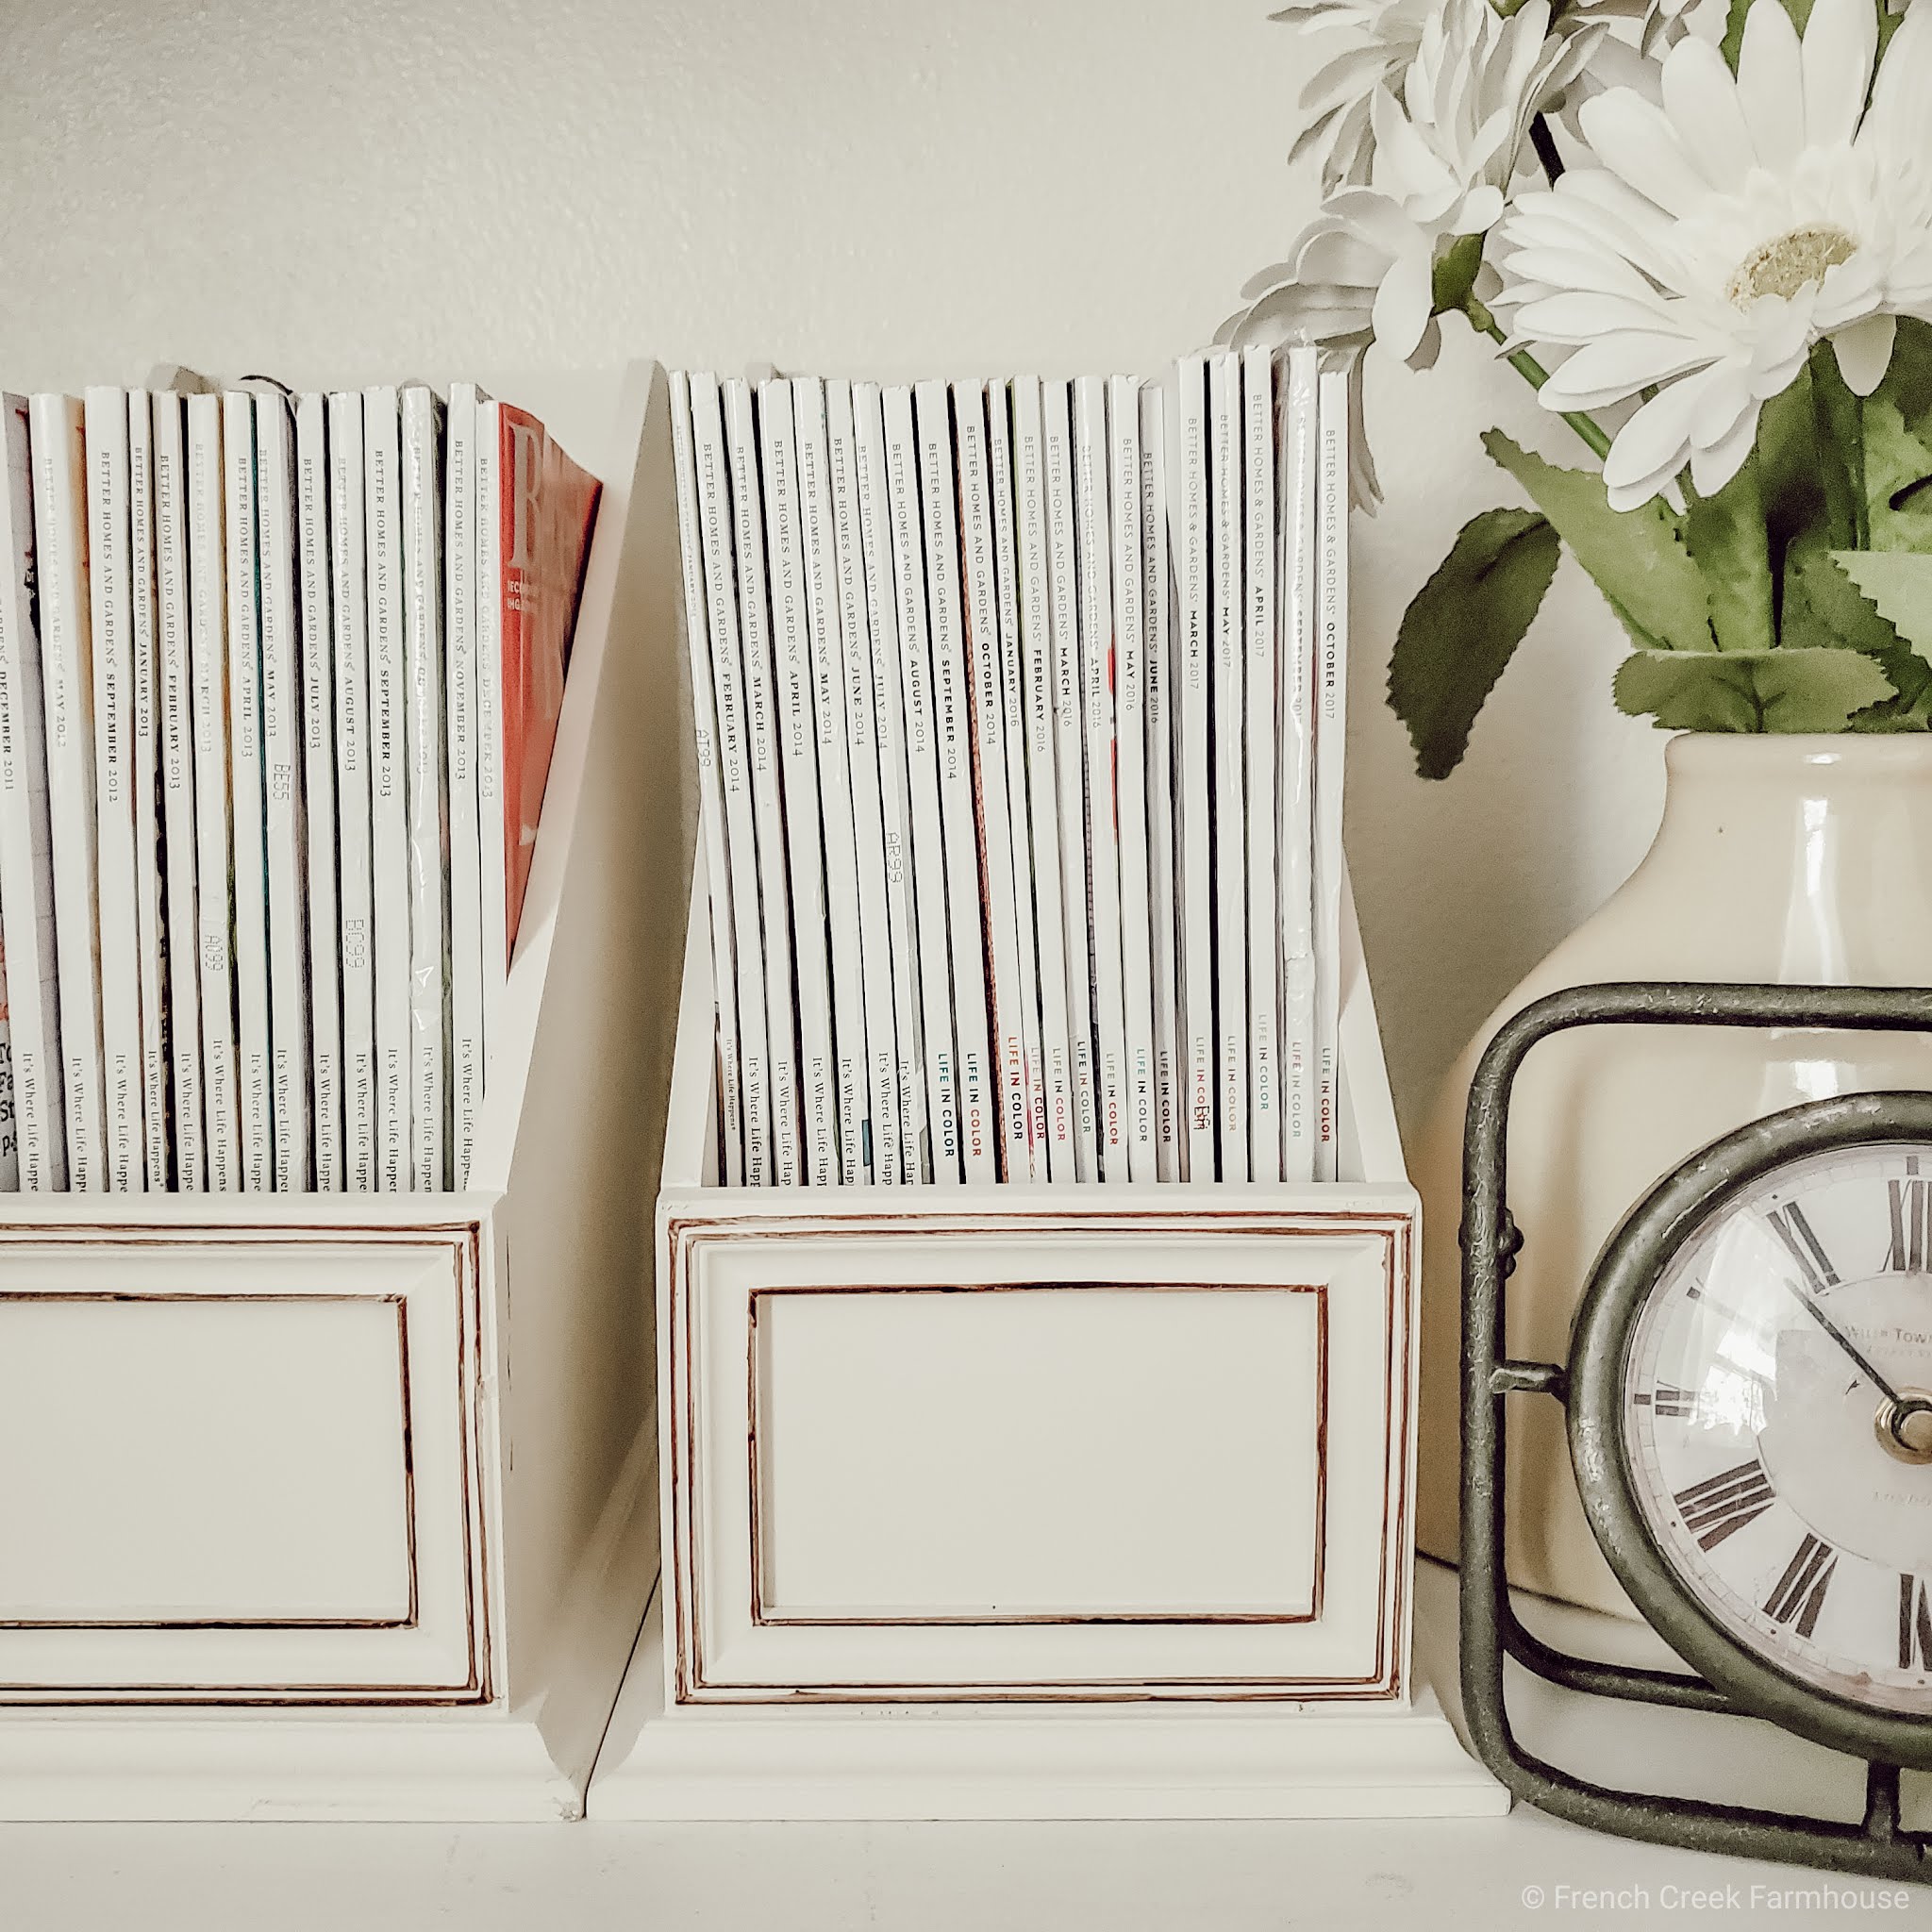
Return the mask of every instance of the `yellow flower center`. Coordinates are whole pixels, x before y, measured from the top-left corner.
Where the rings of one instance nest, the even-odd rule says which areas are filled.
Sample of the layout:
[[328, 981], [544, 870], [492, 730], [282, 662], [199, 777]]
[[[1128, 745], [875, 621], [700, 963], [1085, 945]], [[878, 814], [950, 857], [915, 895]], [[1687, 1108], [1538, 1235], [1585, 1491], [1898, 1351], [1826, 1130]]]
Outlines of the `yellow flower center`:
[[1790, 299], [1808, 285], [1821, 282], [1829, 268], [1848, 260], [1857, 248], [1855, 239], [1835, 225], [1821, 223], [1803, 225], [1756, 247], [1747, 255], [1726, 284], [1725, 294], [1740, 308], [1767, 294]]

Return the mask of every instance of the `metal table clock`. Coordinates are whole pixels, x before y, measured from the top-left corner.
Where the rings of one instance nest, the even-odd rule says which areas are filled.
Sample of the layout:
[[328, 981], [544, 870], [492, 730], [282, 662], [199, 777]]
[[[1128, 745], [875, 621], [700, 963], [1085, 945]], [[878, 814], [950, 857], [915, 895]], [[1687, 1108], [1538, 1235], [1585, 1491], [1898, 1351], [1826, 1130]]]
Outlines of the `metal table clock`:
[[[1932, 1031], [1932, 991], [1629, 983], [1573, 989], [1534, 1003], [1502, 1028], [1483, 1057], [1471, 1091], [1465, 1143], [1461, 1637], [1465, 1710], [1478, 1755], [1516, 1796], [1575, 1823], [1652, 1841], [1824, 1867], [1874, 1877], [1932, 1879], [1932, 1836], [1901, 1825], [1900, 1769], [1932, 1770], [1932, 1092], [1866, 1093], [1794, 1107], [1722, 1138], [1669, 1174], [1631, 1211], [1600, 1255], [1574, 1324], [1569, 1363], [1511, 1360], [1505, 1352], [1505, 1285], [1523, 1241], [1506, 1202], [1506, 1139], [1511, 1085], [1536, 1042], [1574, 1026], [1625, 1024]], [[1865, 1762], [1865, 1812], [1858, 1824], [1601, 1788], [1541, 1761], [1514, 1740], [1504, 1696], [1505, 1656], [1557, 1685], [1596, 1695], [1758, 1720]], [[1519, 1394], [1563, 1403], [1577, 1489], [1599, 1545], [1635, 1607], [1693, 1673], [1643, 1670], [1581, 1658], [1546, 1645], [1515, 1617], [1504, 1571], [1506, 1407]]]

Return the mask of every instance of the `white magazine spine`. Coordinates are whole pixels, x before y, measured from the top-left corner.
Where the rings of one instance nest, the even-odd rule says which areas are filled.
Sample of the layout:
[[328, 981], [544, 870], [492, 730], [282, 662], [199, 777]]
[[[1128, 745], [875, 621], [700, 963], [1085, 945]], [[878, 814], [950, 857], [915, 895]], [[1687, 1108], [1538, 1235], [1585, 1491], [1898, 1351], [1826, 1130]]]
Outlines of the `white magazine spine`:
[[1209, 694], [1213, 673], [1209, 603], [1208, 431], [1204, 358], [1191, 355], [1177, 364], [1172, 408], [1166, 411], [1176, 628], [1171, 659], [1178, 715], [1178, 773], [1174, 791], [1180, 970], [1181, 1051], [1185, 1102], [1185, 1178], [1197, 1186], [1216, 1179], [1216, 1070], [1212, 970], [1213, 949], [1212, 847], [1210, 831]]
[[1119, 839], [1115, 776], [1114, 658], [1115, 650], [1105, 381], [1084, 375], [1075, 381], [1074, 418], [1074, 486], [1081, 698], [1086, 772], [1086, 824], [1090, 931], [1092, 959], [1096, 1077], [1102, 1178], [1117, 1185], [1129, 1179], [1128, 1074], [1124, 1019], [1119, 870]]
[[232, 918], [234, 895], [228, 706], [225, 480], [222, 397], [195, 393], [187, 399], [191, 701], [195, 795], [196, 910], [206, 1156], [208, 1190], [225, 1192], [241, 1190], [242, 1171]]
[[226, 528], [228, 703], [230, 744], [234, 950], [242, 1187], [244, 1191], [270, 1191], [274, 1181], [273, 1105], [266, 857], [258, 520], [253, 395], [230, 391], [223, 395], [223, 451]]
[[[689, 379], [682, 371], [670, 377], [675, 473], [678, 496], [681, 574], [687, 663], [693, 701], [693, 740], [698, 779], [700, 829], [706, 859], [717, 1033], [720, 1124], [723, 1144], [721, 1177], [727, 1187], [744, 1184], [744, 1159], [738, 1041], [738, 976], [731, 924], [732, 886], [706, 602], [703, 520], [698, 494]], [[449, 411], [451, 501], [449, 555], [454, 556], [459, 535], [455, 485], [462, 399], [453, 389]], [[453, 839], [453, 963], [460, 965], [462, 925], [456, 916], [455, 869], [459, 842], [455, 834], [459, 767], [453, 735], [450, 771]], [[458, 686], [456, 602], [452, 595], [450, 689], [454, 707]], [[461, 1034], [460, 998], [454, 1031]]]
[[1142, 535], [1142, 621], [1146, 762], [1146, 823], [1153, 1053], [1155, 1065], [1157, 1174], [1161, 1181], [1176, 1181], [1182, 1174], [1186, 1097], [1181, 1069], [1176, 996], [1177, 940], [1175, 908], [1174, 756], [1176, 715], [1174, 688], [1164, 394], [1158, 384], [1147, 384], [1140, 392]]
[[1316, 1047], [1317, 1141], [1315, 1177], [1320, 1182], [1338, 1178], [1341, 1074], [1339, 1053], [1342, 855], [1342, 818], [1348, 629], [1349, 373], [1339, 370], [1322, 372], [1317, 419], [1319, 439], [1317, 677], [1315, 704], [1314, 953], [1317, 967]]
[[947, 908], [947, 878], [941, 825], [937, 724], [934, 713], [917, 443], [911, 390], [896, 385], [883, 391], [884, 451], [910, 802], [910, 858], [918, 945], [931, 1179], [948, 1184], [961, 1179], [958, 1098]]
[[160, 797], [165, 858], [165, 924], [175, 1186], [183, 1192], [203, 1191], [208, 1187], [201, 1020], [193, 680], [191, 642], [190, 506], [182, 397], [174, 391], [158, 391], [151, 397], [156, 507], [156, 564]]
[[449, 840], [446, 797], [446, 736], [443, 659], [441, 451], [442, 405], [426, 387], [412, 384], [401, 392], [405, 754], [410, 949], [408, 970], [410, 1120], [409, 1186], [418, 1192], [447, 1188], [448, 899]]
[[828, 474], [829, 458], [824, 386], [818, 380], [799, 379], [791, 383], [804, 599], [808, 616], [824, 866], [825, 929], [829, 943], [839, 1180], [849, 1187], [869, 1179], [870, 1116], [858, 859], [850, 771], [845, 641], [838, 583]]
[[938, 767], [954, 1021], [955, 1074], [963, 1174], [968, 1182], [997, 1179], [997, 1119], [988, 1013], [988, 990], [973, 770], [973, 739], [960, 570], [957, 487], [949, 397], [944, 382], [925, 381], [915, 391], [930, 645], [932, 717]]
[[886, 805], [874, 688], [874, 640], [867, 605], [866, 566], [858, 505], [857, 438], [851, 385], [836, 380], [825, 384], [830, 528], [836, 546], [837, 592], [843, 640], [844, 714], [853, 812], [870, 1123], [870, 1174], [876, 1185], [897, 1186], [905, 1179], [894, 989], [896, 950], [892, 944], [885, 828]]
[[1006, 741], [1006, 718], [985, 391], [981, 384], [956, 383], [952, 391], [957, 444], [960, 564], [966, 622], [964, 676], [969, 707], [968, 761], [978, 835], [975, 869], [986, 941], [995, 1136], [999, 1176], [1012, 1181], [1031, 1178], [1029, 1106]]
[[409, 1182], [411, 1159], [409, 841], [407, 792], [407, 724], [400, 426], [397, 391], [390, 386], [364, 391], [365, 525], [375, 966], [375, 1061], [376, 1080], [376, 1186], [379, 1191], [403, 1192]]
[[1023, 1092], [1028, 1162], [1017, 1178], [1046, 1180], [1048, 1160], [1038, 958], [1036, 944], [1031, 817], [1026, 768], [1027, 723], [1024, 658], [1020, 613], [1014, 476], [1009, 385], [997, 381], [987, 388], [989, 482], [992, 522], [1009, 871], [1014, 890]]
[[1290, 350], [1283, 388], [1280, 460], [1281, 718], [1277, 825], [1278, 901], [1282, 938], [1284, 1179], [1312, 1181], [1319, 1141], [1314, 1041], [1316, 964], [1313, 922], [1313, 715], [1317, 624], [1315, 573], [1317, 469], [1318, 351], [1307, 346]]
[[484, 941], [483, 1022], [485, 1096], [491, 1091], [491, 1055], [501, 1036], [508, 973], [508, 840], [505, 737], [507, 715], [503, 684], [503, 500], [502, 405], [479, 396], [476, 430], [477, 494], [477, 770], [481, 928]]
[[838, 1176], [840, 1158], [817, 732], [813, 711], [813, 667], [807, 621], [800, 517], [800, 494], [791, 386], [784, 377], [762, 383], [758, 397], [775, 699], [773, 727], [777, 734], [790, 889], [799, 1034], [799, 1076], [805, 1132], [803, 1178], [810, 1186], [830, 1186]]
[[309, 982], [303, 751], [304, 728], [296, 572], [295, 486], [291, 415], [279, 390], [255, 395], [257, 470], [261, 729], [268, 936], [274, 1184], [276, 1191], [303, 1191], [311, 1188], [309, 1091]]
[[1058, 1182], [1078, 1178], [1076, 1079], [1070, 1030], [1067, 931], [1062, 898], [1055, 648], [1041, 385], [1038, 376], [1020, 376], [1012, 384], [1018, 592], [1026, 755], [1026, 794], [1031, 834], [1033, 906], [1040, 1008], [1044, 1179]]
[[325, 397], [312, 391], [300, 397], [294, 417], [302, 753], [309, 984], [310, 1084], [314, 1186], [318, 1191], [338, 1192], [344, 1187], [341, 978], [342, 971], [338, 878], [335, 721], [329, 511], [330, 485]]
[[882, 396], [879, 386], [863, 382], [853, 386], [855, 427], [855, 499], [872, 655], [871, 675], [880, 781], [881, 832], [885, 858], [900, 1130], [900, 1180], [909, 1184], [930, 1178], [933, 1168], [924, 1038], [924, 994], [913, 870], [912, 815], [903, 672]]
[[158, 572], [153, 414], [147, 391], [135, 389], [126, 394], [130, 530], [130, 620], [134, 829], [144, 1165], [149, 1188], [165, 1191], [170, 1185], [168, 1011], [167, 1008], [161, 827], [159, 812], [160, 686], [158, 655]]
[[461, 1191], [469, 1185], [482, 1103], [484, 1077], [484, 942], [481, 904], [477, 716], [478, 510], [476, 447], [478, 395], [474, 383], [452, 383], [447, 405], [443, 548], [445, 609], [446, 760], [449, 841], [449, 1159], [451, 1187]]
[[[704, 374], [689, 381], [706, 602], [701, 663], [693, 657], [693, 686], [706, 675], [715, 703], [717, 772], [724, 821], [724, 851], [733, 961], [741, 1101], [736, 1111], [742, 1126], [742, 1175], [745, 1185], [764, 1186], [773, 1180], [773, 1122], [765, 970], [761, 936], [757, 837], [737, 598], [733, 508], [726, 441], [717, 382]], [[721, 891], [721, 875], [713, 873], [713, 895]], [[720, 981], [721, 1013], [726, 990]]]
[[1060, 898], [1064, 933], [1068, 1023], [1074, 1080], [1075, 1178], [1101, 1180], [1098, 1074], [1095, 1062], [1095, 974], [1089, 917], [1090, 891], [1085, 788], [1085, 713], [1078, 604], [1074, 466], [1069, 384], [1051, 379], [1041, 386], [1053, 676], [1052, 691], [1058, 784], [1057, 833], [1060, 848]]
[[1210, 724], [1213, 794], [1214, 979], [1219, 1174], [1224, 1181], [1246, 1180], [1249, 1169], [1246, 884], [1244, 671], [1241, 593], [1241, 500], [1240, 374], [1237, 357], [1224, 351], [1208, 360], [1209, 439], [1209, 611], [1212, 672]]
[[327, 398], [333, 677], [335, 698], [336, 811], [341, 940], [344, 1186], [348, 1191], [374, 1192], [377, 1185], [377, 1091], [375, 1036], [375, 974], [363, 406], [361, 394], [345, 391]]
[[108, 1178], [105, 1140], [96, 891], [96, 822], [91, 625], [87, 549], [86, 458], [81, 405], [63, 395], [35, 395], [30, 404], [50, 829], [53, 864], [69, 1187], [75, 1192], [104, 1191]]
[[1114, 648], [1114, 716], [1118, 879], [1125, 1040], [1126, 1146], [1130, 1179], [1150, 1182], [1158, 1179], [1157, 1088], [1154, 1048], [1147, 841], [1145, 698], [1146, 674], [1142, 555], [1145, 541], [1142, 516], [1139, 382], [1130, 376], [1109, 381], [1107, 402], [1108, 465], [1112, 524], [1111, 561]]
[[142, 1191], [146, 1186], [134, 805], [133, 681], [127, 397], [119, 388], [90, 388], [85, 395], [88, 609], [91, 620], [103, 1096], [108, 1187], [115, 1192]]
[[1276, 851], [1276, 737], [1279, 702], [1275, 595], [1274, 368], [1273, 351], [1257, 345], [1244, 351], [1241, 362], [1241, 442], [1243, 479], [1242, 578], [1243, 647], [1245, 656], [1245, 824], [1247, 842], [1247, 884], [1249, 1060], [1249, 1166], [1252, 1179], [1274, 1182], [1283, 1176]]
[[56, 1191], [67, 1186], [63, 1072], [59, 1030], [59, 1001], [40, 636], [35, 622], [36, 547], [28, 405], [23, 397], [0, 395], [0, 949], [5, 955], [18, 1186], [26, 1192]]
[[745, 381], [734, 378], [724, 385], [738, 561], [740, 634], [762, 922], [773, 1137], [773, 1179], [776, 1185], [795, 1185], [803, 1178], [806, 1152], [799, 1078], [799, 1041], [795, 1017], [791, 902], [781, 772], [781, 730], [773, 655], [765, 543], [766, 528], [758, 465], [758, 441], [751, 390]]

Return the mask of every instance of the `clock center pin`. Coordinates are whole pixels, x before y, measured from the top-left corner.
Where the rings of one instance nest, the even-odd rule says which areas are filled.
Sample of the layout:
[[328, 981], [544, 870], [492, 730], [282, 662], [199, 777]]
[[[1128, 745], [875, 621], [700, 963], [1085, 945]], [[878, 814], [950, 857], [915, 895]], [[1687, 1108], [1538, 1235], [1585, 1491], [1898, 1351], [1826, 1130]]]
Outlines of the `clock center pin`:
[[1874, 1418], [1874, 1431], [1880, 1444], [1890, 1456], [1902, 1462], [1916, 1465], [1932, 1464], [1932, 1396], [1919, 1390], [1899, 1390], [1895, 1400], [1882, 1401]]

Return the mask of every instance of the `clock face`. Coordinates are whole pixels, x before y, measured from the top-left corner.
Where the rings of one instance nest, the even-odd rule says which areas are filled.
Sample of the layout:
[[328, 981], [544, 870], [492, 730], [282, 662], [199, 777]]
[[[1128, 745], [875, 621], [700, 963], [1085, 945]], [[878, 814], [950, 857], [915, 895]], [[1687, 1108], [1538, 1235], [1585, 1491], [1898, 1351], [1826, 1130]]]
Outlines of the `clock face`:
[[1674, 1252], [1636, 1310], [1616, 1397], [1623, 1459], [1633, 1500], [1665, 1568], [1724, 1638], [1791, 1679], [1872, 1711], [1932, 1718], [1932, 1141], [1865, 1141], [1772, 1165], [1729, 1196]]

